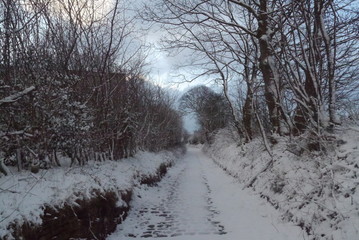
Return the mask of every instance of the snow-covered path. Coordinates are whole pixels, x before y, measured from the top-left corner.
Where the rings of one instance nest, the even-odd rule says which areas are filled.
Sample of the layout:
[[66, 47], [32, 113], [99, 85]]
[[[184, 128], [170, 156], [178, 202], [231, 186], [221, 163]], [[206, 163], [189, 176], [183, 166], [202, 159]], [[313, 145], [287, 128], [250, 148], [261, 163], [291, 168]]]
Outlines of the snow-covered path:
[[209, 240], [222, 239], [261, 239], [266, 240], [273, 239], [277, 240], [286, 239], [305, 239], [303, 232], [299, 228], [286, 223], [279, 222], [278, 212], [257, 196], [252, 196], [250, 191], [243, 191], [238, 183], [219, 168], [198, 149], [189, 147], [186, 156], [174, 166], [156, 187], [142, 187], [135, 192], [131, 210], [128, 217], [108, 239], [113, 240], [140, 238], [152, 239], [156, 238], [183, 239]]

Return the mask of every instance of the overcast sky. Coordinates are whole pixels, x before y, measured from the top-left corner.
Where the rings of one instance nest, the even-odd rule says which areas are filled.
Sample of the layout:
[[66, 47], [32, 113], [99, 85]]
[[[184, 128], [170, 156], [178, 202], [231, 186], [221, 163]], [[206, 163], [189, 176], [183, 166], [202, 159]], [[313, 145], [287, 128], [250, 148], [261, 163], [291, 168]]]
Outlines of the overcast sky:
[[[190, 77], [186, 69], [177, 70], [176, 65], [180, 60], [182, 61], [187, 58], [189, 53], [182, 52], [181, 54], [177, 54], [172, 56], [168, 56], [168, 53], [162, 50], [160, 46], [160, 40], [163, 39], [165, 32], [155, 25], [147, 30], [149, 26], [139, 20], [137, 23], [139, 31], [145, 35], [141, 36], [145, 39], [145, 42], [151, 46], [150, 54], [148, 58], [150, 72], [148, 81], [149, 80], [162, 87], [168, 89], [173, 93], [179, 97], [185, 92], [189, 89], [197, 85], [204, 84], [201, 80], [192, 82], [183, 82], [178, 76], [178, 74], [182, 74]], [[192, 132], [198, 128], [196, 121], [193, 116], [185, 116], [184, 119], [184, 126], [187, 131]], [[142, 4], [144, 0], [135, 0], [133, 6], [133, 10], [136, 10], [136, 8], [141, 8]], [[146, 1], [147, 5], [150, 1]]]
[[[175, 75], [179, 73], [175, 69], [176, 61], [176, 57], [170, 57], [164, 52], [154, 47], [152, 50], [156, 53], [150, 57], [150, 67], [151, 69], [150, 80], [173, 93], [179, 97], [189, 89], [197, 85], [202, 83], [198, 81], [191, 83], [184, 83], [186, 82], [179, 83], [179, 79]], [[183, 118], [184, 122], [184, 126], [187, 131], [191, 133], [199, 128], [194, 117], [195, 116], [185, 116]], [[185, 68], [181, 71], [186, 71]], [[184, 75], [187, 72], [183, 72]]]

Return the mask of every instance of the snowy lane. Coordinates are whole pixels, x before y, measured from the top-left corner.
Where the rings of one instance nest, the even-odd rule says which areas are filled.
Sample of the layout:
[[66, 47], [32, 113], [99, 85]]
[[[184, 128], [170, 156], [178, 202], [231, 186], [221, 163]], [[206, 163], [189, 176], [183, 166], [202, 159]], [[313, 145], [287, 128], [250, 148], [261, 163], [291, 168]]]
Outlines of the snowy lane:
[[129, 239], [140, 238], [153, 239], [160, 238], [196, 240], [234, 239], [304, 239], [300, 228], [278, 222], [278, 213], [257, 196], [251, 196], [249, 191], [242, 191], [240, 186], [232, 177], [228, 176], [197, 148], [189, 148], [185, 158], [170, 169], [166, 177], [155, 187], [143, 187], [135, 191], [131, 210], [128, 217], [108, 239]]

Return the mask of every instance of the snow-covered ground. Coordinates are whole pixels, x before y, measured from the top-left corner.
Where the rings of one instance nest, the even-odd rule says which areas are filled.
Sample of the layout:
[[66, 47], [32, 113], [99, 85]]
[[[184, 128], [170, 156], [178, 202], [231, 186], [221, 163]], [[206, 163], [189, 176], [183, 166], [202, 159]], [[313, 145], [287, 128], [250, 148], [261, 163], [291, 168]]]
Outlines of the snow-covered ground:
[[[272, 146], [274, 165], [267, 171], [259, 175], [251, 190], [266, 199], [277, 207], [282, 219], [301, 225], [304, 229], [310, 233], [310, 239], [348, 240], [359, 239], [359, 152], [359, 127], [338, 127], [333, 135], [329, 135], [328, 142], [324, 142], [327, 147], [327, 152], [303, 151], [310, 139], [302, 136], [291, 140], [285, 137], [277, 137], [278, 143]], [[214, 143], [204, 151], [216, 162], [216, 164], [233, 176], [244, 186], [255, 176], [259, 173], [265, 164], [271, 159], [265, 149], [261, 139], [256, 139], [245, 145], [238, 144], [235, 137], [231, 138], [231, 131], [224, 130], [217, 134]]]
[[[325, 154], [317, 152], [304, 152], [298, 157], [298, 147], [309, 139], [295, 139], [290, 143], [285, 137], [278, 137], [278, 143], [272, 146], [274, 162], [270, 169], [260, 175], [251, 188], [242, 189], [246, 183], [261, 170], [270, 157], [265, 150], [259, 138], [246, 145], [238, 145], [235, 139], [231, 139], [229, 132], [224, 131], [218, 134], [213, 144], [203, 153], [200, 147], [189, 147], [186, 155], [176, 163], [158, 185], [153, 187], [137, 184], [140, 176], [153, 174], [161, 163], [173, 161], [175, 157], [172, 153], [166, 152], [159, 154], [140, 153], [136, 157], [117, 162], [91, 163], [83, 167], [61, 168], [42, 170], [37, 175], [26, 172], [0, 178], [0, 239], [9, 232], [6, 228], [10, 222], [27, 220], [40, 224], [42, 211], [40, 207], [46, 204], [59, 205], [74, 202], [78, 198], [90, 198], [93, 189], [106, 190], [113, 189], [117, 190], [134, 188], [129, 216], [108, 239], [112, 240], [140, 238], [153, 239], [157, 238], [178, 240], [255, 239], [317, 239], [348, 240], [359, 239], [359, 193], [358, 189], [359, 149], [359, 130], [355, 128], [337, 130], [335, 146]], [[298, 146], [293, 146], [294, 141]]]
[[135, 188], [132, 206], [128, 217], [108, 239], [113, 240], [139, 238], [153, 239], [157, 237], [164, 239], [169, 238], [175, 240], [179, 239], [188, 240], [192, 239], [196, 240], [237, 239], [255, 240], [262, 239], [270, 240], [293, 239], [306, 239], [306, 235], [300, 228], [289, 223], [280, 222], [280, 215], [272, 206], [249, 190], [241, 190], [242, 186], [232, 177], [228, 175], [220, 168], [198, 148], [189, 147], [186, 156], [170, 169], [166, 177], [155, 187], [142, 186]]
[[66, 159], [62, 159], [62, 167], [54, 168], [46, 170], [40, 170], [38, 174], [33, 174], [28, 171], [19, 173], [14, 168], [10, 176], [4, 176], [0, 177], [0, 240], [9, 233], [7, 226], [15, 221], [21, 223], [26, 220], [31, 222], [40, 224], [43, 211], [42, 206], [46, 205], [55, 206], [61, 206], [66, 203], [75, 204], [75, 201], [80, 198], [84, 199], [90, 198], [92, 194], [95, 194], [94, 190], [102, 192], [109, 190], [113, 190], [118, 193], [122, 190], [132, 189], [142, 176], [154, 175], [159, 166], [163, 163], [168, 163], [174, 161], [177, 157], [171, 152], [164, 151], [156, 154], [145, 152], [138, 153], [135, 157], [121, 160], [122, 161], [90, 162], [82, 167], [68, 167], [69, 163]]

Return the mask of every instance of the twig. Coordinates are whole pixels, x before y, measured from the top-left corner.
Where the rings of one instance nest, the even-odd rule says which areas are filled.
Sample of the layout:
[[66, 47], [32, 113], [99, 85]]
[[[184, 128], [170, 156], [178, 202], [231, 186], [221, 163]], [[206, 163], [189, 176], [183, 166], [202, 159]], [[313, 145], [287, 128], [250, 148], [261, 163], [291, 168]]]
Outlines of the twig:
[[3, 104], [7, 103], [11, 103], [15, 102], [21, 98], [23, 96], [29, 93], [34, 90], [36, 89], [34, 88], [36, 87], [32, 86], [28, 88], [27, 88], [24, 90], [15, 94], [11, 95], [0, 100], [0, 107]]
[[7, 189], [0, 188], [0, 191], [5, 192], [6, 191], [12, 193], [21, 193], [16, 191], [10, 190], [8, 190], [14, 186], [12, 186]]
[[260, 129], [264, 144], [267, 151], [270, 156], [270, 159], [265, 165], [256, 175], [252, 177], [249, 181], [243, 188], [244, 189], [252, 186], [260, 174], [261, 174], [269, 169], [272, 165], [274, 161], [273, 156], [273, 154], [269, 146], [264, 129], [260, 119], [257, 112], [255, 113]]
[[23, 203], [28, 194], [32, 194], [30, 192], [39, 182], [39, 180], [43, 178], [47, 172], [46, 170], [44, 173], [35, 183], [25, 194], [24, 196], [18, 205], [12, 212], [2, 219], [1, 218], [0, 223], [2, 223], [4, 221], [16, 212], [16, 210], [18, 210], [20, 205]]

